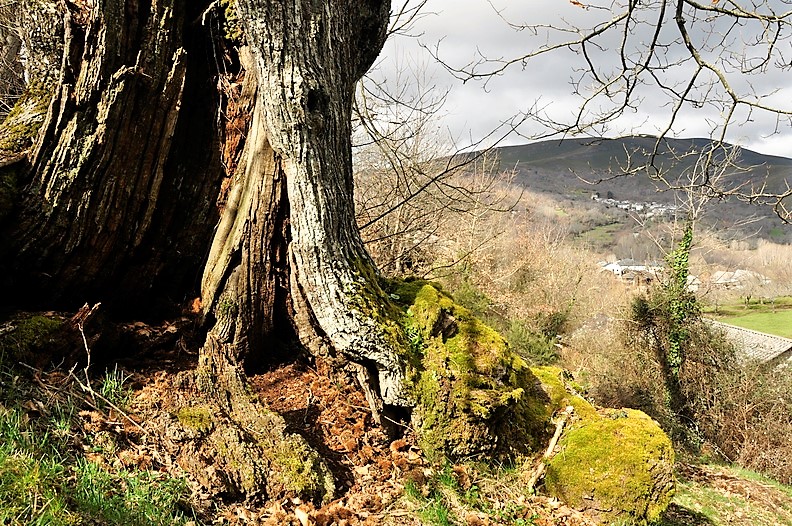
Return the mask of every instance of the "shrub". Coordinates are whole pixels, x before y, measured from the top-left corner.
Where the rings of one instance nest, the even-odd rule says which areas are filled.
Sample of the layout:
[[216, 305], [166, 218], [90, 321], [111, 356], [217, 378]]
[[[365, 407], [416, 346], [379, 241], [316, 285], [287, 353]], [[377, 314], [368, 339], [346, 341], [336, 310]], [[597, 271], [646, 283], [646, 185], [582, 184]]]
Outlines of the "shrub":
[[504, 332], [504, 337], [509, 343], [512, 349], [530, 363], [536, 365], [549, 365], [558, 361], [558, 354], [554, 340], [542, 334], [535, 331], [525, 322], [521, 320], [512, 320]]

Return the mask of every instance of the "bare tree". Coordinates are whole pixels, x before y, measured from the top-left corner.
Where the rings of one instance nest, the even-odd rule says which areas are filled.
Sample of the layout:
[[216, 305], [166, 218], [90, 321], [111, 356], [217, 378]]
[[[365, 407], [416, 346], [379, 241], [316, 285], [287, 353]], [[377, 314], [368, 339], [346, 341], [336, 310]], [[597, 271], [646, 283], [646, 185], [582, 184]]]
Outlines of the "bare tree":
[[[382, 271], [389, 274], [400, 274], [406, 270], [423, 274], [432, 267], [442, 232], [457, 224], [470, 222], [474, 210], [483, 206], [492, 211], [509, 211], [516, 203], [492, 192], [502, 168], [489, 147], [476, 150], [483, 140], [463, 151], [456, 147], [453, 138], [437, 125], [443, 112], [448, 92], [438, 90], [422, 65], [398, 68], [396, 75], [384, 83], [369, 75], [358, 83], [354, 115], [355, 132], [356, 216], [367, 247]], [[505, 134], [501, 129], [488, 136], [498, 142]]]
[[24, 88], [24, 73], [20, 55], [22, 41], [14, 26], [16, 2], [12, 2], [8, 0], [3, 0], [0, 4], [0, 49], [3, 49], [0, 53], [0, 119], [4, 118], [11, 109]]
[[[605, 0], [575, 1], [571, 3], [585, 11], [585, 16], [572, 21], [559, 20], [552, 23], [521, 22], [504, 19], [512, 29], [528, 36], [529, 49], [515, 57], [493, 58], [480, 54], [465, 65], [443, 63], [455, 76], [463, 81], [480, 80], [486, 83], [511, 68], [529, 69], [534, 60], [549, 53], [571, 53], [579, 57], [579, 65], [570, 78], [573, 93], [579, 100], [578, 108], [568, 119], [552, 113], [547, 106], [536, 105], [521, 116], [543, 126], [544, 130], [527, 137], [532, 138], [573, 135], [606, 136], [616, 118], [629, 114], [639, 114], [643, 103], [667, 108], [665, 118], [653, 124], [657, 131], [654, 146], [646, 151], [634, 151], [630, 161], [619, 170], [617, 176], [648, 170], [652, 176], [662, 180], [670, 167], [656, 164], [659, 154], [667, 148], [664, 139], [680, 131], [682, 116], [691, 111], [703, 112], [709, 126], [712, 142], [691, 154], [703, 163], [702, 177], [695, 182], [715, 194], [728, 194], [748, 201], [766, 203], [785, 221], [792, 219], [787, 202], [792, 190], [786, 183], [771, 187], [761, 181], [725, 189], [714, 184], [706, 175], [728, 155], [726, 139], [732, 129], [763, 114], [773, 116], [776, 125], [766, 133], [771, 135], [792, 125], [792, 109], [788, 99], [778, 96], [780, 89], [771, 74], [789, 70], [788, 46], [792, 39], [792, 11], [788, 0], [765, 0], [750, 2], [734, 0], [703, 2], [692, 0]], [[443, 62], [442, 48], [438, 45], [431, 52]]]

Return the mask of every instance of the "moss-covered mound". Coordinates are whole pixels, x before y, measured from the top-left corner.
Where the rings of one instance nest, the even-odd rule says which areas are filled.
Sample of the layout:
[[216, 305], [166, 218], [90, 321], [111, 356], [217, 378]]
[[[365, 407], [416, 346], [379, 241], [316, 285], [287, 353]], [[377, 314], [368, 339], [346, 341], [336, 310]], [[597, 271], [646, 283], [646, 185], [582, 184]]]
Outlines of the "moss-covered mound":
[[553, 417], [571, 405], [574, 410], [559, 445], [560, 451], [547, 464], [546, 487], [551, 493], [573, 506], [597, 511], [607, 520], [640, 522], [655, 520], [667, 506], [674, 491], [673, 469], [674, 457], [671, 442], [657, 424], [643, 413], [631, 410], [607, 410], [599, 412], [579, 394], [583, 390], [560, 369], [553, 367], [529, 367], [508, 345], [500, 335], [457, 304], [436, 285], [423, 281], [407, 281], [388, 284], [385, 288], [404, 309], [404, 325], [416, 369], [411, 379], [416, 402], [413, 418], [422, 448], [429, 454], [437, 453], [456, 458], [483, 454], [489, 457], [511, 457], [544, 449], [555, 426]]
[[436, 285], [423, 281], [408, 281], [386, 288], [405, 310], [404, 324], [417, 370], [412, 378], [413, 391], [417, 404], [413, 412], [413, 420], [423, 448], [428, 454], [438, 453], [457, 458], [480, 454], [507, 456], [535, 450], [548, 429], [544, 406], [549, 399], [524, 360], [511, 350], [499, 334], [476, 318], [466, 309], [457, 304]]
[[561, 450], [548, 462], [545, 484], [548, 491], [572, 506], [599, 512], [604, 520], [613, 522], [644, 523], [655, 521], [669, 504], [675, 488], [673, 475], [674, 453], [670, 440], [654, 421], [642, 412], [634, 410], [606, 410], [598, 417], [582, 422], [565, 433], [559, 444]]
[[0, 355], [8, 356], [15, 360], [21, 360], [28, 361], [40, 351], [53, 344], [63, 324], [62, 320], [37, 314], [20, 314], [10, 321], [0, 326]]
[[532, 367], [531, 371], [538, 381], [546, 397], [535, 399], [530, 402], [532, 409], [536, 414], [534, 419], [546, 421], [548, 426], [554, 414], [565, 409], [570, 406], [574, 409], [573, 423], [583, 423], [600, 417], [595, 408], [579, 394], [584, 389], [574, 382], [568, 373], [557, 367], [544, 366], [542, 367]]

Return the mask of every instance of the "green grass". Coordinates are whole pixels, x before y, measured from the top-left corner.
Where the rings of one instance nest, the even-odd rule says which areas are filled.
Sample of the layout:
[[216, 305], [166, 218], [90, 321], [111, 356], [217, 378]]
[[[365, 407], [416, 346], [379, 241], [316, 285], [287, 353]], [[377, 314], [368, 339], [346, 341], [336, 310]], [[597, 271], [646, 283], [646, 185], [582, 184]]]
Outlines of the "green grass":
[[735, 316], [751, 312], [774, 312], [778, 310], [792, 309], [792, 297], [788, 296], [780, 296], [770, 300], [766, 298], [752, 298], [746, 303], [744, 298], [727, 302], [716, 306], [711, 304], [703, 306], [703, 311], [710, 314], [722, 316]]
[[[189, 493], [185, 480], [170, 477], [158, 471], [105, 467], [84, 457], [83, 450], [100, 451], [95, 445], [100, 434], [113, 434], [107, 431], [84, 433], [78, 414], [83, 407], [80, 398], [62, 387], [51, 391], [29, 382], [26, 371], [18, 371], [3, 365], [3, 357], [0, 353], [0, 524], [12, 526], [35, 525], [81, 525], [98, 524], [120, 526], [134, 526], [183, 525], [196, 519], [186, 504]], [[124, 401], [124, 377], [116, 371], [108, 373], [96, 388], [117, 403]]]
[[730, 316], [719, 318], [722, 322], [744, 328], [788, 338], [792, 338], [792, 310], [788, 309], [780, 309], [775, 312], [748, 312], [744, 315]]
[[130, 396], [130, 390], [124, 385], [128, 377], [123, 371], [119, 371], [116, 364], [112, 370], [108, 369], [100, 382], [100, 387], [99, 392], [106, 400], [122, 409], [128, 404]]
[[579, 239], [595, 247], [606, 247], [612, 245], [615, 240], [615, 234], [623, 229], [624, 225], [620, 223], [612, 223], [610, 224], [598, 226], [579, 235]]
[[[500, 524], [518, 526], [531, 526], [541, 516], [516, 499], [516, 495], [512, 491], [516, 491], [524, 498], [524, 483], [516, 466], [504, 467], [497, 467], [483, 463], [453, 466], [446, 461], [443, 465], [438, 465], [424, 478], [407, 480], [404, 487], [405, 495], [412, 506], [419, 506], [413, 512], [426, 526], [447, 526], [467, 523], [461, 518], [473, 515], [482, 515], [490, 518], [492, 524]], [[467, 477], [478, 477], [486, 473], [486, 489], [479, 486], [477, 481]], [[491, 483], [497, 479], [497, 490]]]
[[729, 468], [734, 474], [746, 480], [753, 481], [765, 486], [768, 486], [785, 495], [788, 499], [785, 505], [783, 506], [787, 511], [792, 512], [792, 486], [782, 484], [761, 474], [738, 466], [734, 466]]
[[450, 465], [446, 465], [429, 480], [425, 481], [425, 485], [420, 485], [412, 480], [408, 480], [405, 485], [405, 494], [419, 506], [418, 515], [425, 523], [434, 526], [450, 526], [457, 523], [447, 501], [448, 492], [458, 491], [458, 485], [451, 472]]
[[785, 230], [779, 227], [774, 227], [772, 228], [771, 228], [768, 234], [769, 234], [770, 238], [774, 240], [774, 241], [783, 239], [786, 233]]
[[744, 301], [735, 301], [722, 305], [705, 307], [704, 312], [722, 322], [744, 328], [788, 338], [792, 338], [792, 297], [777, 297], [772, 303], [767, 300], [759, 300], [753, 299], [746, 304]]

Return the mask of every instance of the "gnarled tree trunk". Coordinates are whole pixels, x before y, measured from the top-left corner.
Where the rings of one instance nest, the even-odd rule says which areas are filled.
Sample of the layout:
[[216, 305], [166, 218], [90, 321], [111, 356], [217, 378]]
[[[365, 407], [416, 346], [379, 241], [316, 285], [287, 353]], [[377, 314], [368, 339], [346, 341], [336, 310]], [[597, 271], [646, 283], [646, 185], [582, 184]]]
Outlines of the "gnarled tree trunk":
[[[205, 312], [214, 323], [201, 352], [198, 378], [219, 377], [227, 386], [220, 407], [227, 412], [229, 422], [242, 430], [258, 427], [259, 410], [249, 404], [241, 411], [232, 392], [244, 399], [242, 366], [279, 359], [291, 348], [278, 346], [296, 337], [309, 352], [341, 364], [353, 363], [369, 393], [375, 414], [381, 401], [387, 406], [408, 405], [403, 386], [404, 365], [399, 354], [400, 328], [381, 311], [389, 305], [376, 280], [376, 269], [365, 251], [354, 219], [351, 156], [351, 114], [354, 85], [371, 64], [383, 44], [389, 11], [389, 3], [364, 1], [324, 2], [237, 0], [249, 47], [246, 84], [240, 103], [252, 106], [252, 117], [246, 141], [204, 273], [201, 293]], [[272, 457], [271, 448], [263, 446], [261, 456]]]
[[364, 382], [374, 410], [410, 404], [403, 387], [405, 365], [399, 350], [403, 337], [388, 300], [378, 285], [376, 268], [365, 251], [354, 219], [351, 158], [351, 112], [355, 83], [370, 66], [384, 43], [390, 7], [388, 0], [313, 1], [240, 0], [236, 2], [249, 50], [240, 54], [246, 70], [245, 85], [237, 105], [251, 111], [244, 143], [218, 225], [215, 205], [223, 175], [215, 88], [206, 81], [217, 72], [205, 66], [209, 32], [201, 24], [211, 14], [180, 0], [127, 1], [102, 0], [96, 4], [66, 4], [61, 75], [33, 149], [15, 166], [25, 183], [17, 215], [1, 233], [0, 266], [13, 302], [19, 305], [72, 305], [101, 301], [119, 309], [149, 315], [153, 302], [193, 297], [201, 261], [207, 257], [200, 290], [208, 331], [191, 384], [199, 394], [184, 411], [210, 414], [212, 423], [180, 455], [194, 472], [201, 472], [201, 457], [222, 468], [224, 493], [255, 497], [292, 492], [322, 499], [332, 494], [332, 482], [318, 457], [300, 438], [287, 435], [283, 421], [248, 395], [244, 367], [288, 357], [295, 343], [341, 368], [349, 364]]
[[[388, 2], [351, 1], [340, 3], [242, 1], [238, 4], [253, 56], [250, 73], [258, 78], [251, 129], [231, 194], [213, 243], [203, 280], [202, 295], [206, 311], [222, 318], [230, 309], [235, 313], [233, 345], [238, 356], [266, 352], [266, 341], [276, 331], [293, 330], [312, 352], [334, 352], [374, 368], [384, 402], [394, 404], [404, 403], [396, 340], [371, 316], [384, 296], [377, 285], [375, 269], [363, 246], [354, 218], [351, 159], [351, 109], [354, 84], [370, 65], [383, 43], [388, 15]], [[276, 326], [278, 321], [290, 323], [290, 328]]]
[[[198, 28], [187, 22], [199, 12], [177, 0], [158, 0], [142, 3], [119, 0], [102, 0], [93, 6], [69, 4], [63, 15], [63, 57], [57, 84], [41, 86], [47, 80], [35, 80], [40, 95], [53, 97], [34, 151], [16, 168], [25, 187], [19, 213], [11, 228], [4, 229], [0, 259], [9, 300], [20, 305], [76, 306], [88, 301], [106, 301], [118, 307], [153, 309], [152, 301], [163, 298], [180, 300], [196, 279], [217, 217], [213, 200], [220, 178], [213, 91], [205, 56], [208, 45]], [[37, 67], [48, 61], [30, 61]], [[40, 9], [50, 9], [45, 1]]]

